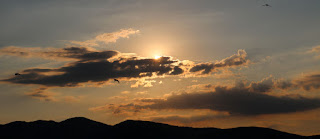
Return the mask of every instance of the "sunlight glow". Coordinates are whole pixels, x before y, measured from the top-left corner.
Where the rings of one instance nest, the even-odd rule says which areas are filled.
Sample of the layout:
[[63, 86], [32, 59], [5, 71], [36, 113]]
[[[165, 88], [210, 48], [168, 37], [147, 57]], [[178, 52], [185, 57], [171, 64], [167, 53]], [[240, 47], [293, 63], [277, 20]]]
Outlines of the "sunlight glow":
[[157, 55], [153, 57], [156, 59], [158, 59], [162, 57], [162, 56]]

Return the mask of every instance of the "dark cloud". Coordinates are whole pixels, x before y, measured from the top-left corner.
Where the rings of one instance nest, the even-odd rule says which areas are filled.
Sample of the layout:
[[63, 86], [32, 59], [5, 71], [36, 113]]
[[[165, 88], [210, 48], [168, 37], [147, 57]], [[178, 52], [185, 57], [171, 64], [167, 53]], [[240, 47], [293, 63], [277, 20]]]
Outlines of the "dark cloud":
[[[161, 109], [208, 109], [216, 111], [223, 111], [228, 112], [232, 115], [256, 115], [265, 114], [288, 113], [293, 112], [304, 111], [319, 108], [320, 106], [320, 99], [316, 98], [307, 98], [299, 96], [272, 96], [267, 94], [254, 92], [247, 88], [239, 88], [235, 87], [231, 88], [223, 87], [216, 87], [215, 91], [207, 93], [208, 92], [198, 93], [186, 93], [175, 95], [170, 96], [167, 98], [160, 101], [157, 98], [152, 104], [140, 106], [135, 107], [141, 108], [156, 109], [160, 110]], [[149, 98], [148, 103], [153, 102]]]
[[[56, 71], [56, 69], [42, 69], [38, 68], [34, 68], [32, 69], [27, 69], [22, 71], [25, 72], [33, 72], [38, 73], [45, 72], [43, 73], [49, 72]], [[23, 76], [25, 76], [24, 74]]]
[[254, 92], [269, 92], [273, 89], [277, 88], [278, 89], [286, 90], [291, 89], [297, 89], [301, 88], [307, 91], [309, 91], [315, 89], [320, 89], [320, 74], [318, 73], [309, 73], [301, 77], [291, 80], [287, 79], [288, 80], [279, 79], [277, 80], [271, 77], [268, 77], [258, 82], [252, 82], [249, 86], [250, 90]]
[[293, 81], [294, 86], [297, 86], [302, 88], [306, 90], [317, 89], [319, 89], [320, 87], [320, 73], [316, 73], [314, 74], [310, 74], [306, 75], [301, 78], [294, 80]]
[[248, 63], [248, 62], [247, 58], [246, 60], [247, 54], [245, 51], [245, 50], [240, 49], [239, 51], [238, 49], [238, 54], [235, 54], [218, 62], [214, 63], [201, 63], [194, 66], [188, 71], [193, 72], [197, 72], [202, 71], [201, 74], [208, 74], [212, 72], [215, 68], [230, 67], [244, 65]]
[[263, 81], [256, 82], [252, 82], [249, 87], [250, 87], [250, 89], [254, 92], [267, 92], [271, 91], [274, 87], [274, 82], [272, 77], [269, 77], [262, 80]]
[[139, 59], [135, 58], [125, 59], [123, 58], [119, 60], [111, 61], [106, 60], [90, 61], [79, 61], [69, 64], [66, 66], [54, 69], [41, 69], [37, 68], [31, 69], [27, 69], [22, 72], [20, 76], [15, 76], [11, 78], [3, 80], [7, 82], [23, 84], [36, 84], [48, 86], [58, 86], [62, 87], [67, 86], [76, 86], [80, 83], [93, 82], [97, 82], [106, 81], [110, 79], [123, 77], [128, 78], [139, 78], [149, 76], [153, 76], [153, 72], [157, 75], [170, 74], [171, 71], [175, 72], [176, 75], [180, 72], [171, 65], [178, 61], [171, 60], [170, 57], [162, 57], [158, 59]]
[[301, 77], [291, 80], [277, 80], [275, 83], [274, 81], [275, 87], [282, 89], [286, 89], [301, 88], [307, 91], [309, 91], [313, 89], [320, 89], [320, 73], [309, 73]]
[[100, 51], [90, 50], [89, 48], [85, 47], [71, 47], [59, 49], [53, 48], [49, 49], [29, 48], [23, 48], [11, 46], [12, 47], [8, 47], [1, 49], [0, 50], [0, 54], [12, 55], [16, 56], [29, 57], [39, 57], [47, 59], [59, 58], [62, 59], [73, 59], [85, 61], [92, 60], [103, 60], [108, 59], [115, 56], [119, 54], [119, 52], [115, 51]]
[[275, 87], [278, 88], [283, 89], [287, 89], [293, 87], [293, 83], [289, 80], [278, 80], [276, 81], [275, 82]]
[[[184, 93], [167, 95], [165, 98], [146, 98], [135, 100], [140, 103], [135, 104], [131, 103], [128, 105], [124, 104], [116, 107], [118, 111], [126, 112], [135, 111], [140, 111], [146, 109], [160, 110], [165, 109], [178, 109], [182, 110], [193, 109], [202, 109], [223, 112], [225, 112], [231, 115], [254, 115], [269, 114], [288, 113], [304, 111], [320, 108], [320, 98], [310, 98], [297, 95], [278, 96], [271, 92], [275, 89], [283, 89], [283, 91], [289, 91], [285, 89], [294, 88], [300, 88], [309, 89], [318, 87], [320, 74], [311, 74], [292, 81], [288, 80], [276, 80], [271, 76], [267, 77], [260, 81], [256, 82], [247, 83], [243, 81], [237, 82], [234, 87], [225, 87], [208, 84], [193, 85], [187, 88], [189, 90], [183, 90]], [[155, 120], [176, 120], [189, 121], [193, 117], [178, 117], [175, 116], [171, 117], [163, 117], [155, 118]], [[296, 82], [300, 82], [299, 86]]]
[[[6, 82], [24, 84], [35, 84], [47, 86], [72, 87], [77, 86], [81, 83], [85, 83], [89, 82], [96, 83], [100, 83], [115, 78], [137, 78], [166, 75], [180, 75], [186, 73], [190, 66], [182, 64], [184, 61], [173, 60], [169, 57], [162, 57], [157, 59], [153, 59], [136, 57], [127, 57], [116, 51], [98, 51], [88, 47], [50, 48], [22, 48], [13, 46], [0, 49], [0, 54], [3, 54], [26, 57], [38, 57], [50, 59], [57, 59], [57, 58], [70, 60], [71, 59], [76, 60], [76, 62], [68, 63], [65, 66], [57, 68], [35, 68], [25, 69], [22, 71], [20, 76], [14, 76], [10, 78], [2, 80]], [[239, 50], [237, 54], [233, 55], [214, 64], [200, 64], [193, 66], [190, 70], [190, 72], [195, 72], [203, 70], [201, 74], [207, 74], [213, 71], [214, 68], [218, 68], [242, 65], [246, 63], [246, 52], [243, 50]], [[117, 59], [109, 60], [118, 55]]]
[[90, 51], [86, 48], [84, 47], [68, 47], [70, 48], [66, 48], [62, 49], [66, 52], [63, 53], [67, 54], [63, 57], [76, 58], [74, 59], [87, 60], [101, 60], [108, 59], [119, 54], [117, 51], [102, 51], [98, 52]]
[[169, 74], [172, 75], [178, 75], [183, 73], [184, 72], [183, 69], [182, 70], [179, 66], [175, 66], [173, 69], [173, 71]]
[[192, 67], [189, 71], [191, 72], [195, 72], [202, 71], [201, 74], [207, 74], [211, 73], [214, 68], [214, 64], [210, 63], [200, 63], [202, 64], [198, 64]]

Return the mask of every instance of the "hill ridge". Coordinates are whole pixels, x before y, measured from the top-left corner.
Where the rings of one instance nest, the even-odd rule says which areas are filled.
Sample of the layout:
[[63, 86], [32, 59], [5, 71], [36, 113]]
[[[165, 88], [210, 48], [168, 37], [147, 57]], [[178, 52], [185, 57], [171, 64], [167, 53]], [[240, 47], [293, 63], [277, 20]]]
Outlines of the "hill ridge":
[[[211, 127], [202, 128], [184, 127], [149, 121], [135, 120], [126, 120], [114, 125], [109, 125], [83, 117], [73, 117], [60, 122], [56, 122], [51, 120], [40, 120], [27, 122], [23, 121], [14, 121], [0, 126], [0, 138], [74, 138], [105, 138], [109, 137], [118, 138], [136, 137], [145, 138], [212, 138], [237, 138], [241, 137], [248, 138], [301, 138], [307, 137], [281, 131], [270, 128], [262, 127], [242, 127], [223, 129]], [[314, 135], [307, 138], [316, 138], [320, 136]]]

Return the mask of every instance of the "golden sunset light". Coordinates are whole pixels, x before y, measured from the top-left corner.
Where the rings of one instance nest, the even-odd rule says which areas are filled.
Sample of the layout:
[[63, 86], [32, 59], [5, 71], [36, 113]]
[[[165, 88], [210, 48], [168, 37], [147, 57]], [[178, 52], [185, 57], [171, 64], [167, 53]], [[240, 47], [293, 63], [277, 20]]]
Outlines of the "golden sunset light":
[[158, 59], [162, 56], [157, 55], [153, 57], [156, 59]]
[[72, 0], [64, 1], [48, 0], [34, 1], [13, 0], [0, 2], [1, 15], [0, 38], [0, 138], [121, 138], [239, 138], [297, 138], [320, 137], [320, 27], [320, 1], [284, 0], [249, 0], [245, 1], [233, 0], [171, 0], [167, 1], [155, 0], [124, 0], [82, 1]]

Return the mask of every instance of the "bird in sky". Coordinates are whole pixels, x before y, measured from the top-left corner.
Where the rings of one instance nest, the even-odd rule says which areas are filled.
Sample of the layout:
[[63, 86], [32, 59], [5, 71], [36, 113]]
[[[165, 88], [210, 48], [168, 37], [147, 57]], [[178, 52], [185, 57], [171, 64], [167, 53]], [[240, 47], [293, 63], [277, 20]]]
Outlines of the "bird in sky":
[[22, 75], [19, 73], [15, 73], [16, 77], [18, 75]]
[[114, 79], [114, 81], [120, 83], [118, 79]]
[[268, 4], [265, 4], [261, 6], [268, 7], [272, 7], [272, 6]]

